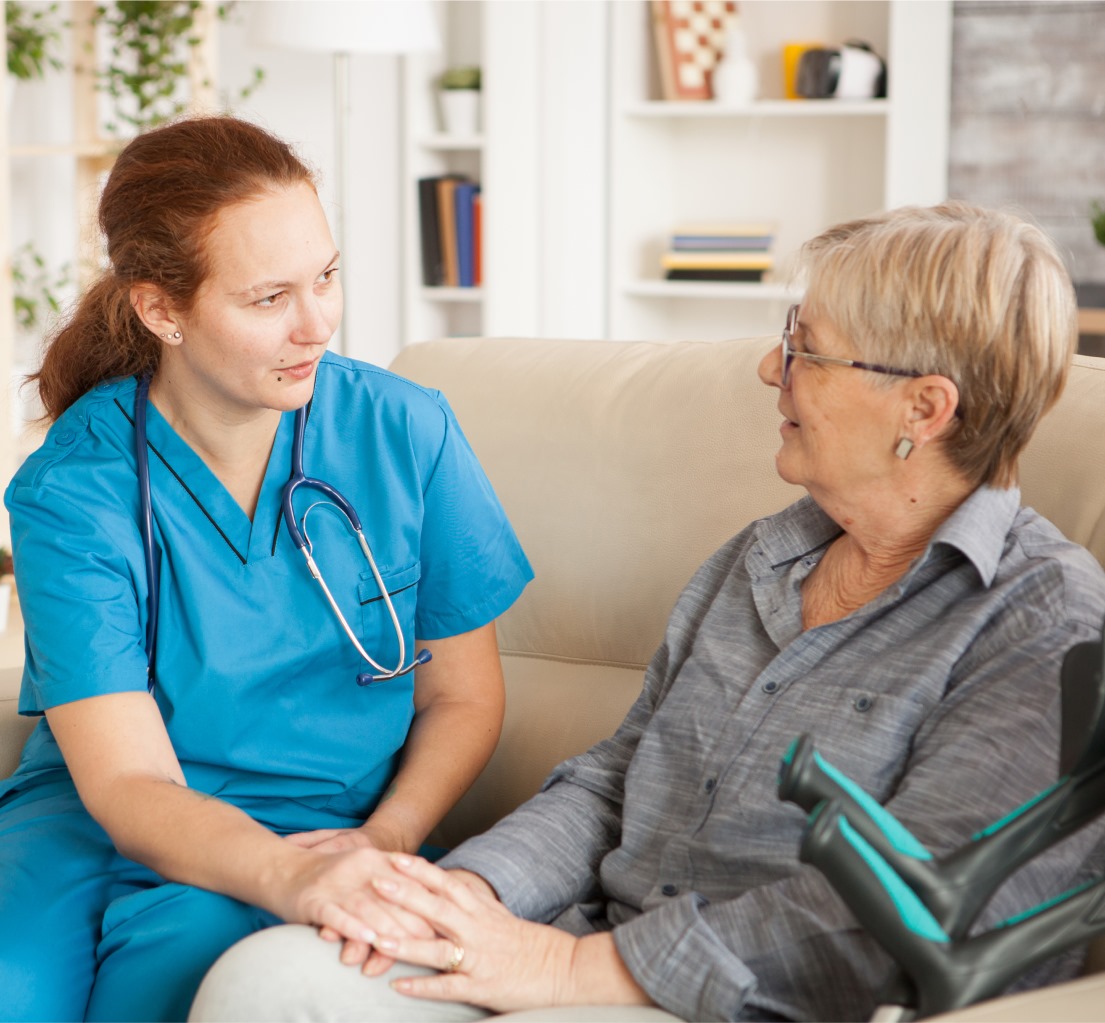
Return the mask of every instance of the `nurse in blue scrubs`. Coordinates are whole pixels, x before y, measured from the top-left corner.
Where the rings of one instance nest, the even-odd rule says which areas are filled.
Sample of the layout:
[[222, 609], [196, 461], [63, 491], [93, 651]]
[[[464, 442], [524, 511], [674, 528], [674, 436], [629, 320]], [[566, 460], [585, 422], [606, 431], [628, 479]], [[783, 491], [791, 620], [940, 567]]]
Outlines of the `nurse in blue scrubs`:
[[[287, 145], [256, 127], [228, 117], [185, 120], [133, 139], [116, 162], [99, 205], [110, 265], [53, 339], [36, 380], [53, 427], [5, 492], [27, 640], [20, 712], [41, 716], [14, 777], [0, 783], [0, 1017], [11, 1019], [183, 1019], [206, 968], [238, 938], [282, 920], [312, 924], [357, 962], [385, 922], [425, 928], [372, 896], [372, 880], [389, 874], [388, 850], [414, 851], [487, 762], [501, 729], [504, 693], [493, 624], [533, 576], [518, 541], [444, 398], [377, 368], [325, 353], [343, 312], [340, 260], [309, 172]], [[327, 589], [314, 579], [281, 511], [294, 461], [297, 410], [303, 409], [302, 470], [339, 493], [299, 486], [289, 510]], [[152, 527], [144, 544], [137, 432], [144, 424]], [[340, 508], [343, 499], [358, 513], [372, 557], [365, 555]]]

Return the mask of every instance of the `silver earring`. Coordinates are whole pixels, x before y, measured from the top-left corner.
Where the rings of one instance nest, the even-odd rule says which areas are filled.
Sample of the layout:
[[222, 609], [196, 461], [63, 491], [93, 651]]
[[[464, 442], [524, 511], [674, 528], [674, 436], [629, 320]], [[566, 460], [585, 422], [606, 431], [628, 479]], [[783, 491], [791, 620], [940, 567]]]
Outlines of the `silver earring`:
[[895, 455], [900, 459], [904, 461], [908, 458], [914, 447], [914, 442], [907, 437], [903, 437], [899, 441], [895, 449]]

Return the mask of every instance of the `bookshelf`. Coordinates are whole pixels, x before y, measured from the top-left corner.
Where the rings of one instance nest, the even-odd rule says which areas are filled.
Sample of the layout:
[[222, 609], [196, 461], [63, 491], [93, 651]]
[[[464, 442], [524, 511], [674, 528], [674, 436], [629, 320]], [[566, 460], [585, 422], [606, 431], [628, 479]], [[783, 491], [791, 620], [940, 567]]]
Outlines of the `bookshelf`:
[[[743, 0], [739, 12], [760, 77], [760, 97], [750, 106], [733, 107], [711, 102], [666, 102], [661, 100], [647, 3], [612, 4], [611, 132], [608, 212], [607, 337], [663, 340], [682, 337], [719, 338], [774, 332], [799, 291], [789, 282], [786, 266], [803, 241], [835, 222], [904, 203], [933, 203], [945, 198], [952, 5], [943, 0]], [[673, 228], [686, 221], [767, 221], [775, 224], [775, 272], [761, 284], [665, 281], [658, 261]], [[860, 101], [784, 100], [780, 53], [783, 42], [799, 40], [835, 45], [852, 38], [867, 40], [888, 63], [888, 99]]]
[[447, 67], [462, 65], [484, 66], [484, 22], [488, 15], [485, 4], [465, 3], [439, 3], [435, 5], [443, 47], [439, 53], [404, 58], [402, 112], [403, 136], [402, 174], [404, 294], [402, 304], [402, 331], [404, 344], [446, 336], [478, 335], [484, 326], [484, 291], [477, 287], [425, 286], [422, 275], [420, 217], [417, 191], [419, 178], [458, 173], [476, 182], [483, 183], [485, 133], [460, 135], [445, 133], [437, 100], [436, 80]]
[[[548, 2], [441, 3], [444, 53], [404, 60], [402, 128], [403, 344], [448, 335], [539, 336], [618, 339], [718, 338], [774, 332], [796, 292], [779, 269], [802, 242], [833, 222], [897, 204], [937, 202], [945, 198], [950, 77], [951, 0], [741, 0], [740, 13], [760, 75], [760, 97], [751, 107], [661, 101], [649, 4], [643, 0]], [[484, 284], [480, 290], [424, 288], [421, 279], [417, 178], [451, 172], [467, 174], [482, 183], [484, 192]], [[658, 261], [670, 233], [679, 223], [703, 220], [775, 222], [776, 277], [761, 284], [663, 281]], [[866, 39], [888, 63], [889, 99], [864, 101], [799, 101], [783, 99], [781, 49], [784, 42], [819, 40], [830, 46], [852, 38]], [[445, 66], [477, 62], [483, 70], [483, 131], [465, 139], [441, 134], [433, 82]]]

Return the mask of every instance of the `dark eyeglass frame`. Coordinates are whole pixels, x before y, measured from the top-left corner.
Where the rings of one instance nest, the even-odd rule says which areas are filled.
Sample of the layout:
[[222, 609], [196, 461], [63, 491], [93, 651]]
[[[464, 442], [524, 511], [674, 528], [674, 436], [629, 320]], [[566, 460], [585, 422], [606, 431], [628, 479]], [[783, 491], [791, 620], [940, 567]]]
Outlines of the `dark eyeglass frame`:
[[790, 307], [782, 334], [780, 347], [781, 357], [781, 383], [784, 388], [789, 385], [790, 371], [794, 359], [804, 359], [808, 361], [854, 368], [885, 374], [913, 378], [917, 378], [926, 375], [918, 371], [895, 368], [845, 358], [828, 356], [794, 350], [791, 346], [791, 340], [798, 321], [799, 304]]

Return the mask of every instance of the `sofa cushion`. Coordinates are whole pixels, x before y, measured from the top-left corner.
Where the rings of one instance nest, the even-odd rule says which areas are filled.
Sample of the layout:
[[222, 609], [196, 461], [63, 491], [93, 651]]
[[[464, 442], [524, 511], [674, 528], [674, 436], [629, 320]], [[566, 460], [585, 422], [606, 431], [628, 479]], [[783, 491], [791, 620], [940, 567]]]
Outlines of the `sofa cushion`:
[[1105, 565], [1105, 359], [1076, 355], [1067, 386], [1055, 408], [1043, 419], [1020, 460], [1020, 480], [1023, 503], [1034, 508], [1060, 528], [1068, 538], [1088, 548], [1101, 564]]
[[756, 369], [772, 339], [670, 343], [453, 339], [407, 347], [392, 364], [394, 371], [446, 394], [518, 533], [537, 575], [523, 596], [500, 620], [500, 644], [503, 652], [643, 668], [656, 648], [677, 595], [705, 558], [752, 519], [785, 507], [803, 492], [779, 480], [773, 465], [781, 417], [775, 409], [777, 393], [757, 381]]

